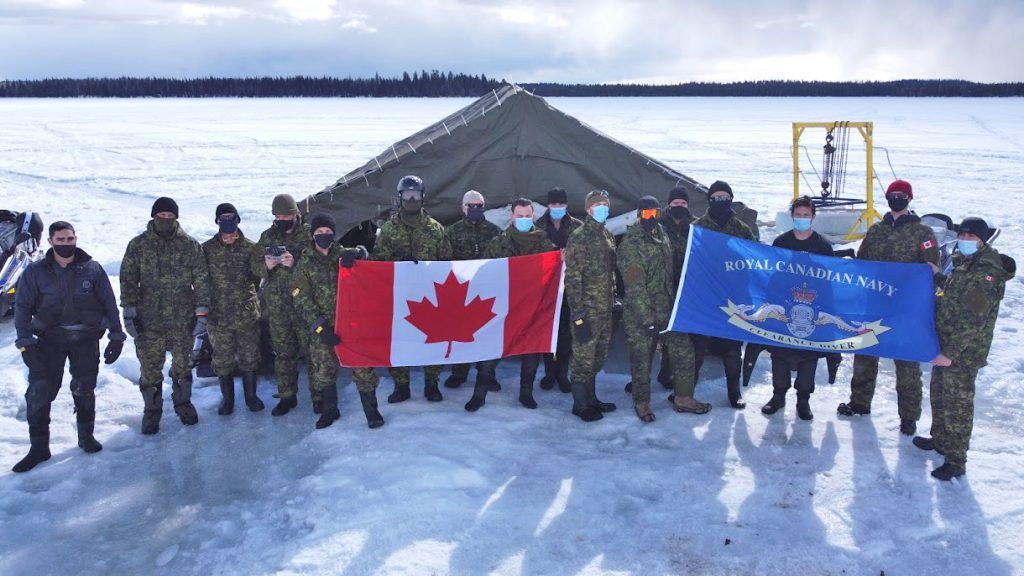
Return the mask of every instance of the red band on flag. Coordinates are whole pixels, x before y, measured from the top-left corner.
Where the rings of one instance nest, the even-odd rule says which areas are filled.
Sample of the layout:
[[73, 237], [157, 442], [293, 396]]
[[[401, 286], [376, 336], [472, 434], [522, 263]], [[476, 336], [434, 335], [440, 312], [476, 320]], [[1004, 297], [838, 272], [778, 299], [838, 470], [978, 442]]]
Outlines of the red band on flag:
[[509, 302], [504, 331], [505, 336], [503, 357], [552, 351], [553, 331], [557, 330], [556, 322], [562, 266], [562, 256], [560, 251], [551, 251], [539, 255], [508, 258], [509, 282]]
[[[340, 267], [338, 281], [338, 298], [335, 323], [341, 342], [336, 348], [341, 364], [348, 367], [374, 367], [391, 366], [394, 264], [390, 262], [357, 261], [352, 268]], [[359, 267], [358, 281], [355, 280], [355, 271]], [[357, 341], [357, 348], [351, 345]]]

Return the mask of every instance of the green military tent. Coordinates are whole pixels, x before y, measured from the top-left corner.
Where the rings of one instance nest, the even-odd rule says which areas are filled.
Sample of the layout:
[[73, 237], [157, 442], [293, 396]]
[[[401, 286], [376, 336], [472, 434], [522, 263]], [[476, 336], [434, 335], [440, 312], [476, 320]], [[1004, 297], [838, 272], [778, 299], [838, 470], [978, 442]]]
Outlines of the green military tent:
[[[520, 196], [544, 203], [548, 189], [558, 185], [568, 190], [571, 214], [583, 214], [585, 194], [593, 189], [605, 189], [611, 194], [612, 216], [625, 215], [609, 221], [609, 229], [620, 234], [641, 196], [652, 195], [664, 201], [673, 186], [684, 186], [691, 194], [691, 213], [701, 216], [706, 208], [706, 187], [658, 161], [594, 129], [549, 105], [544, 99], [508, 83], [436, 123], [400, 141], [301, 204], [305, 212], [326, 211], [336, 218], [340, 234], [368, 221], [378, 224], [395, 205], [397, 183], [403, 175], [414, 174], [423, 178], [427, 191], [426, 210], [445, 225], [462, 218], [461, 196], [471, 188], [484, 194], [491, 208], [509, 204]], [[753, 223], [757, 213], [748, 210], [743, 219]]]

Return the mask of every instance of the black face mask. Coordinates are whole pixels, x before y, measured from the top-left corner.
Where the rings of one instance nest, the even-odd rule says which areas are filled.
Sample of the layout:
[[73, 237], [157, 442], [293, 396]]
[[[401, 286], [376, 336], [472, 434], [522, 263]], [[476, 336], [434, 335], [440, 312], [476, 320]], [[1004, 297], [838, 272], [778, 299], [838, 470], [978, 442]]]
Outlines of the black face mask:
[[232, 234], [237, 231], [238, 227], [238, 221], [235, 219], [228, 220], [219, 220], [218, 223], [220, 232], [226, 234]]
[[333, 244], [334, 240], [334, 234], [319, 234], [312, 237], [316, 245], [321, 249], [327, 249]]
[[688, 208], [684, 206], [671, 206], [667, 209], [670, 216], [676, 220], [691, 220], [692, 216]]
[[76, 249], [76, 245], [53, 245], [52, 247], [55, 253], [62, 258], [71, 258], [75, 253]]
[[283, 220], [274, 220], [273, 225], [279, 232], [286, 233], [295, 225], [295, 221]]
[[909, 198], [904, 198], [888, 197], [887, 202], [889, 207], [892, 212], [900, 212], [907, 208], [909, 202]]
[[479, 222], [485, 220], [485, 209], [482, 207], [478, 207], [468, 206], [466, 214], [466, 219], [471, 222]]
[[649, 233], [656, 229], [658, 225], [658, 220], [655, 218], [643, 218], [639, 220], [641, 226], [645, 231]]
[[724, 225], [732, 216], [731, 199], [727, 199], [725, 200], [711, 200], [709, 204], [709, 214], [714, 221], [720, 225]]
[[419, 214], [422, 208], [422, 199], [402, 199], [400, 202], [401, 208], [404, 213], [411, 216], [414, 215]]

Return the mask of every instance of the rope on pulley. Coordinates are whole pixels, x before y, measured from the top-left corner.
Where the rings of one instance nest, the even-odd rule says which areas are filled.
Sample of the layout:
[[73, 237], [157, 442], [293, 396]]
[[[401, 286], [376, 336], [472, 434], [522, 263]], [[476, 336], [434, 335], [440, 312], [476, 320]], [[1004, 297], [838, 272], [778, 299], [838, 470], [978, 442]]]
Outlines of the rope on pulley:
[[823, 147], [821, 183], [821, 197], [826, 203], [842, 197], [844, 189], [849, 146], [850, 127], [848, 122], [835, 122], [826, 134], [825, 143]]

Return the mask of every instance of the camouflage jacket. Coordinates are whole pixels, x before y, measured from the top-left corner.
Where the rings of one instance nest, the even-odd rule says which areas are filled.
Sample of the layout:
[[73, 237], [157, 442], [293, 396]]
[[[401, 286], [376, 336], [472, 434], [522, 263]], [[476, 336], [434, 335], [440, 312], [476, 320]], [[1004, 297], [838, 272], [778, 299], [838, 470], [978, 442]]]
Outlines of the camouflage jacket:
[[261, 261], [253, 258], [257, 245], [246, 238], [241, 230], [237, 230], [238, 237], [231, 245], [223, 242], [219, 233], [202, 244], [202, 248], [206, 261], [211, 283], [211, 304], [208, 315], [211, 324], [228, 326], [235, 323], [241, 326], [249, 325], [259, 319], [260, 314], [257, 290], [261, 280], [261, 269], [266, 270]]
[[984, 246], [975, 254], [967, 258], [958, 254], [954, 256], [954, 267], [936, 304], [936, 326], [942, 353], [959, 365], [974, 369], [978, 369], [986, 365], [1001, 301], [1004, 295], [1006, 281], [1014, 277], [1016, 268], [1004, 264], [1002, 257], [992, 247]]
[[660, 219], [660, 223], [671, 244], [673, 251], [673, 287], [677, 288], [682, 272], [682, 268], [688, 243], [688, 239], [690, 228], [692, 221], [688, 220], [677, 223], [674, 218], [666, 212]]
[[749, 227], [734, 214], [726, 222], [724, 226], [720, 226], [709, 214], [706, 214], [692, 224], [711, 230], [747, 240], [756, 241], [756, 237]]
[[546, 232], [535, 227], [531, 231], [524, 233], [517, 230], [513, 225], [490, 242], [485, 251], [484, 258], [498, 258], [529, 255], [552, 251], [557, 249], [548, 238]]
[[484, 253], [488, 244], [496, 237], [502, 233], [501, 228], [486, 220], [479, 222], [471, 222], [464, 218], [445, 229], [452, 248], [452, 260], [469, 260], [485, 258]]
[[566, 267], [564, 295], [573, 314], [584, 310], [594, 316], [610, 314], [614, 303], [616, 258], [614, 236], [602, 225], [589, 216], [584, 223], [571, 234], [564, 254]]
[[332, 326], [334, 326], [337, 297], [337, 287], [340, 263], [339, 259], [346, 250], [357, 250], [344, 248], [337, 244], [332, 244], [327, 255], [323, 255], [311, 243], [302, 261], [297, 267], [293, 277], [292, 295], [296, 311], [305, 326], [311, 327], [318, 318], [322, 317]]
[[882, 221], [871, 226], [857, 252], [857, 258], [866, 260], [909, 263], [939, 263], [939, 249], [932, 228], [920, 222], [920, 218], [914, 214], [907, 214], [894, 221], [891, 212], [885, 215]]
[[628, 227], [617, 250], [617, 258], [625, 289], [623, 319], [628, 325], [641, 326], [657, 325], [660, 329], [666, 328], [673, 305], [675, 291], [673, 284], [673, 247], [670, 239], [659, 224], [651, 233], [646, 232], [638, 223]]
[[[253, 253], [254, 265], [264, 280], [263, 288], [267, 306], [277, 309], [289, 310], [292, 304], [290, 293], [292, 286], [292, 274], [304, 256], [305, 252], [311, 249], [311, 234], [308, 224], [300, 219], [290, 233], [283, 233], [273, 225], [262, 233], [257, 243], [257, 248]], [[271, 270], [267, 270], [264, 260], [265, 251], [268, 246], [285, 246], [292, 255], [295, 261], [291, 269], [280, 264]]]
[[425, 211], [421, 211], [420, 215], [411, 219], [395, 213], [381, 228], [374, 249], [374, 259], [380, 261], [435, 261], [452, 259], [452, 246], [441, 224], [431, 217]]
[[569, 237], [571, 233], [580, 227], [584, 222], [568, 214], [563, 217], [559, 228], [555, 228], [548, 210], [534, 223], [536, 227], [546, 232], [548, 237], [555, 246], [560, 249], [565, 248]]
[[147, 226], [147, 230], [129, 241], [120, 269], [121, 307], [137, 307], [139, 323], [144, 330], [160, 332], [181, 329], [191, 324], [197, 307], [209, 307], [211, 302], [209, 277], [206, 263], [200, 244], [186, 233], [178, 223], [173, 234], [166, 238], [155, 233], [152, 220]]

